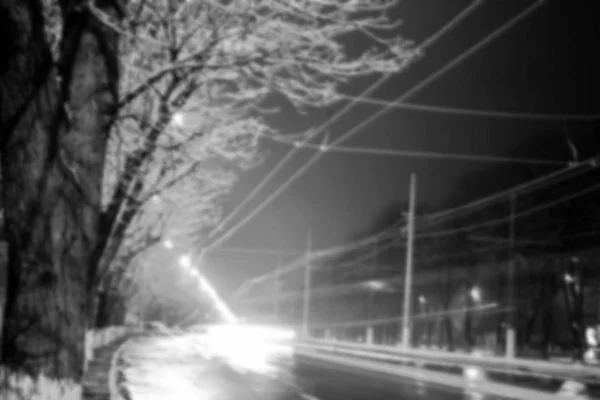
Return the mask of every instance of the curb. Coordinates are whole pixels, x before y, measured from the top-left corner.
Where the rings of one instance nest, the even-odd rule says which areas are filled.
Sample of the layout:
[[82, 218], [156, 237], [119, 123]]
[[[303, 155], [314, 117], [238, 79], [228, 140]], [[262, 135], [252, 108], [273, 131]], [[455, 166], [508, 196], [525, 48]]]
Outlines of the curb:
[[109, 390], [109, 394], [110, 400], [131, 400], [130, 396], [126, 388], [120, 386], [121, 381], [120, 376], [119, 366], [121, 359], [122, 354], [125, 350], [131, 339], [131, 337], [123, 342], [118, 348], [113, 355], [111, 359], [109, 370], [108, 382]]

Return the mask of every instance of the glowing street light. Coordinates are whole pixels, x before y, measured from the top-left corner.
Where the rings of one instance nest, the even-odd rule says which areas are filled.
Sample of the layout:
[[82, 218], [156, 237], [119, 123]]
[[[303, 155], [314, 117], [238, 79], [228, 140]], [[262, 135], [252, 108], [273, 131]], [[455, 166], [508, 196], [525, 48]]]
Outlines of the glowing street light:
[[427, 301], [425, 297], [426, 296], [420, 295], [419, 298], [419, 303], [423, 305], [427, 303]]
[[191, 257], [188, 255], [184, 255], [179, 257], [179, 263], [182, 267], [186, 268], [190, 268], [192, 264]]
[[368, 288], [374, 291], [381, 291], [385, 289], [386, 287], [386, 283], [381, 281], [374, 280], [372, 281], [368, 281], [367, 284]]
[[479, 288], [475, 286], [471, 289], [470, 294], [470, 295], [473, 301], [477, 303], [481, 301], [481, 292]]
[[178, 127], [182, 127], [184, 124], [184, 117], [182, 113], [180, 112], [176, 112], [172, 117], [172, 124]]

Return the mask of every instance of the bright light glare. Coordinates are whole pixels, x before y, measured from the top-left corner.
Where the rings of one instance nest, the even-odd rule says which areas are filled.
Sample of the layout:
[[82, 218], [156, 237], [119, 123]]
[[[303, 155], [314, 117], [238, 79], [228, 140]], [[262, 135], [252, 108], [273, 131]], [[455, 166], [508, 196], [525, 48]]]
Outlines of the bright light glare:
[[473, 287], [470, 292], [470, 295], [473, 301], [478, 302], [482, 301], [481, 300], [481, 292], [479, 288], [477, 287]]
[[384, 282], [378, 281], [370, 281], [366, 284], [370, 287], [369, 288], [375, 291], [379, 291], [385, 289], [386, 285]]
[[419, 298], [419, 303], [424, 304], [428, 303], [427, 302], [426, 298], [422, 295], [420, 295]]
[[208, 282], [203, 276], [199, 276], [199, 280], [200, 288], [211, 298], [220, 314], [227, 322], [237, 322], [238, 320], [237, 318], [223, 301], [219, 297], [215, 290]]
[[485, 379], [485, 374], [483, 370], [479, 367], [473, 366], [468, 366], [464, 368], [463, 374], [467, 380], [476, 381], [480, 380]]
[[164, 241], [163, 244], [167, 249], [173, 249], [174, 247], [174, 245], [172, 241], [167, 239], [167, 240]]
[[175, 126], [180, 127], [182, 127], [184, 124], [184, 117], [182, 113], [178, 112], [174, 114], [172, 118], [172, 122]]
[[236, 368], [263, 374], [268, 374], [275, 371], [276, 367], [273, 362], [275, 357], [282, 355], [289, 355], [292, 350], [291, 344], [281, 342], [294, 339], [295, 335], [293, 331], [276, 328], [249, 326], [238, 324], [230, 324], [210, 326], [205, 338], [212, 353], [223, 358]]
[[188, 255], [184, 255], [179, 258], [179, 263], [182, 267], [186, 268], [190, 268], [192, 263], [191, 261], [191, 257]]

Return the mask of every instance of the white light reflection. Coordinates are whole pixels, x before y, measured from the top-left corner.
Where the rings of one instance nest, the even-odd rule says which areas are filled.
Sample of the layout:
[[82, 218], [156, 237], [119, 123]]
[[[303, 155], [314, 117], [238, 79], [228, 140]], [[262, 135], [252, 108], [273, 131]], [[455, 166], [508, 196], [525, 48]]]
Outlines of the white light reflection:
[[214, 303], [221, 316], [228, 322], [232, 323], [238, 321], [237, 317], [235, 316], [229, 308], [219, 297], [215, 290], [208, 282], [203, 276], [199, 276], [199, 280], [200, 288], [205, 291]]
[[186, 268], [190, 268], [192, 264], [191, 259], [192, 258], [188, 255], [184, 255], [179, 257], [179, 263], [182, 267]]
[[173, 249], [174, 247], [174, 245], [172, 241], [167, 239], [167, 240], [164, 241], [163, 244], [167, 249]]
[[292, 350], [291, 344], [287, 341], [294, 339], [294, 332], [279, 328], [254, 326], [249, 326], [241, 324], [211, 325], [205, 337], [211, 353], [226, 360], [232, 366], [243, 371], [251, 371], [262, 374], [269, 374], [277, 369], [273, 359], [283, 355], [290, 355]]
[[173, 125], [177, 126], [178, 127], [183, 127], [184, 123], [184, 116], [181, 112], [177, 112], [173, 115], [172, 120]]
[[482, 296], [481, 294], [481, 290], [477, 287], [473, 287], [470, 292], [470, 295], [473, 301], [477, 303], [481, 301]]

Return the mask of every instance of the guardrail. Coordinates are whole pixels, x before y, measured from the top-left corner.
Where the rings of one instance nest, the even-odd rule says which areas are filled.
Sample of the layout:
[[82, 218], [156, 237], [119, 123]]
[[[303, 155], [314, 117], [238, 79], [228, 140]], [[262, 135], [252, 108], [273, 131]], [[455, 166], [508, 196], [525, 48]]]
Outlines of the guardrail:
[[600, 384], [600, 367], [556, 361], [535, 360], [518, 358], [508, 359], [503, 357], [461, 353], [455, 353], [422, 349], [405, 349], [393, 346], [381, 345], [371, 345], [350, 342], [326, 340], [307, 340], [298, 341], [298, 345], [325, 351], [344, 353], [367, 357], [371, 356], [376, 357], [383, 355], [389, 355], [409, 361], [419, 361], [426, 364], [461, 367], [468, 366], [477, 366], [487, 370], [502, 372], [514, 371], [515, 373], [528, 374], [533, 376], [572, 379], [594, 384]]
[[[422, 371], [424, 367], [459, 367], [463, 373], [459, 376], [443, 373], [454, 385], [470, 385], [475, 381], [485, 381], [488, 389], [490, 382], [486, 378], [488, 373], [499, 373], [532, 377], [564, 380], [561, 390], [567, 393], [586, 393], [588, 385], [600, 385], [600, 368], [591, 366], [538, 360], [518, 359], [507, 359], [501, 357], [454, 353], [417, 349], [404, 349], [392, 346], [366, 344], [327, 340], [304, 340], [297, 342], [297, 348], [301, 354], [312, 356], [343, 356], [346, 363], [351, 358], [360, 363], [376, 361], [380, 364], [389, 363], [413, 365], [409, 369]], [[493, 389], [497, 389], [496, 385], [511, 386], [494, 382]], [[393, 368], [408, 368], [393, 364]], [[427, 370], [428, 377], [435, 371]], [[499, 395], [503, 394], [494, 391], [489, 393]], [[532, 398], [527, 396], [514, 398]]]

